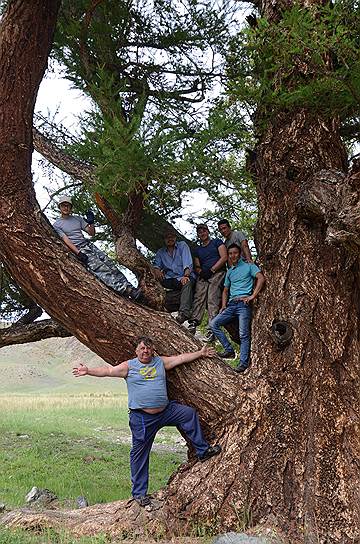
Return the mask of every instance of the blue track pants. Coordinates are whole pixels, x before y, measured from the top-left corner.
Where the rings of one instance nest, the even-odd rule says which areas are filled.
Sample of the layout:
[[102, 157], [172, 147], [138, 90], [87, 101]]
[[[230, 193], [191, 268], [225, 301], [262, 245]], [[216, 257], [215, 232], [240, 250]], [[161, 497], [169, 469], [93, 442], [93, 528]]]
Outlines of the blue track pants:
[[149, 455], [157, 431], [166, 426], [175, 426], [184, 433], [191, 442], [195, 450], [197, 455], [203, 455], [209, 446], [203, 436], [197, 413], [191, 406], [183, 405], [171, 400], [165, 410], [158, 414], [149, 414], [141, 410], [130, 410], [130, 416], [129, 423], [132, 434], [132, 448], [130, 454], [130, 461], [132, 488], [132, 493], [133, 497], [138, 497], [145, 496], [148, 490], [149, 468]]

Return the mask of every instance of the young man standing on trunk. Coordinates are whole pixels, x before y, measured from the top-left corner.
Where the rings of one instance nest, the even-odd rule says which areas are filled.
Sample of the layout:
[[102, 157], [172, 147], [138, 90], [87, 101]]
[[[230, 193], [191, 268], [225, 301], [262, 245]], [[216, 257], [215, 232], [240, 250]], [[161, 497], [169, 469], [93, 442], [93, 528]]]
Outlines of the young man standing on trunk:
[[154, 356], [154, 345], [151, 338], [143, 336], [138, 339], [135, 358], [123, 362], [113, 367], [105, 367], [89, 368], [82, 364], [72, 370], [75, 377], [88, 375], [98, 377], [110, 377], [125, 378], [128, 387], [129, 423], [132, 434], [132, 448], [130, 454], [130, 461], [132, 488], [132, 497], [142, 506], [151, 506], [151, 501], [147, 495], [149, 474], [149, 455], [156, 433], [165, 426], [175, 426], [184, 433], [192, 444], [199, 460], [203, 462], [220, 453], [221, 445], [210, 446], [203, 436], [197, 413], [192, 407], [180, 404], [175, 401], [169, 401], [167, 394], [166, 377], [166, 372], [182, 364], [193, 362], [202, 357], [210, 357], [215, 355], [215, 349], [205, 346], [197, 352], [185, 353], [175, 356]]
[[228, 358], [230, 359], [235, 357], [235, 352], [230, 342], [221, 327], [225, 325], [237, 317], [239, 321], [240, 355], [239, 363], [235, 370], [240, 373], [245, 371], [249, 365], [250, 349], [251, 318], [252, 314], [251, 302], [255, 299], [264, 285], [265, 279], [259, 268], [253, 263], [244, 262], [241, 258], [241, 249], [237, 244], [233, 244], [228, 247], [229, 259], [232, 264], [231, 268], [227, 272], [225, 279], [225, 284], [222, 296], [222, 306], [219, 313], [210, 323], [211, 330], [223, 346], [224, 352], [217, 354], [224, 359]]

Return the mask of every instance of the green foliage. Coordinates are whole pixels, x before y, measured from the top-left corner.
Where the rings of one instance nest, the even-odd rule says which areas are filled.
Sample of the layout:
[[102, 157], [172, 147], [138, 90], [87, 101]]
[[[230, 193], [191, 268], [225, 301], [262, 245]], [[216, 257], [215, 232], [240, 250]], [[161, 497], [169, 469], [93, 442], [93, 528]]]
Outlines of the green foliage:
[[360, 58], [359, 54], [360, 38], [359, 32], [360, 24], [359, 6], [357, 0], [342, 0], [322, 6], [318, 4], [307, 7], [294, 6], [282, 14], [282, 18], [276, 24], [263, 18], [258, 20], [255, 28], [242, 30], [233, 41], [228, 57], [229, 93], [237, 99], [252, 108], [259, 107], [261, 112], [266, 115], [278, 111], [304, 107], [316, 112], [345, 119], [359, 111], [360, 95]]
[[94, 106], [81, 120], [81, 141], [66, 145], [68, 151], [96, 166], [98, 183], [97, 188], [121, 213], [127, 205], [126, 195], [133, 189], [144, 189], [147, 205], [162, 215], [181, 215], [182, 200], [184, 193], [201, 188], [215, 199], [226, 190], [228, 202], [233, 200], [233, 208], [238, 205], [238, 199], [233, 199], [233, 195], [244, 181], [241, 148], [250, 140], [243, 122], [237, 124], [234, 115], [229, 124], [230, 116], [225, 117], [218, 103], [206, 119], [209, 111], [208, 94], [214, 85], [219, 83], [222, 72], [223, 55], [230, 37], [229, 27], [233, 7], [232, 3], [210, 5], [194, 0], [187, 0], [180, 5], [172, 0], [158, 0], [154, 3], [146, 1], [140, 4], [104, 1], [90, 11], [85, 1], [63, 3], [55, 41], [54, 58], [62, 64], [66, 76], [79, 89], [92, 99]]
[[2, 322], [15, 321], [21, 317], [27, 310], [32, 301], [18, 286], [13, 280], [6, 270], [3, 264], [0, 261], [0, 327]]

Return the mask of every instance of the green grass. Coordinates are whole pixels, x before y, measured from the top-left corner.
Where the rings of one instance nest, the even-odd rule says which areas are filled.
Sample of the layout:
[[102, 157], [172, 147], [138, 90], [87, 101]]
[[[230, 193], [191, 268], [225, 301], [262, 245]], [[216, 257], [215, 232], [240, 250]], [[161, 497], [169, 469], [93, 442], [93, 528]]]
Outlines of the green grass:
[[0, 527], [0, 543], [3, 544], [108, 544], [111, 542], [106, 536], [89, 537], [75, 538], [67, 533], [57, 533], [51, 530], [45, 531], [40, 535], [32, 535], [24, 531], [4, 529]]
[[[125, 395], [114, 395], [109, 393], [97, 395], [31, 396], [22, 395], [0, 396], [0, 501], [6, 504], [7, 509], [24, 505], [26, 495], [33, 486], [49, 489], [57, 495], [60, 501], [74, 500], [79, 496], [85, 496], [90, 504], [100, 503], [129, 498], [131, 493], [129, 466], [130, 436]], [[185, 451], [174, 451], [175, 441], [179, 436], [175, 429], [168, 428], [159, 432], [150, 461], [150, 493], [163, 487], [174, 470], [185, 458]], [[73, 542], [106, 542], [100, 539], [76, 541], [65, 535], [56, 536], [57, 540], [37, 540], [23, 533], [16, 534], [3, 529], [0, 533], [0, 543], [56, 542], [69, 544]]]

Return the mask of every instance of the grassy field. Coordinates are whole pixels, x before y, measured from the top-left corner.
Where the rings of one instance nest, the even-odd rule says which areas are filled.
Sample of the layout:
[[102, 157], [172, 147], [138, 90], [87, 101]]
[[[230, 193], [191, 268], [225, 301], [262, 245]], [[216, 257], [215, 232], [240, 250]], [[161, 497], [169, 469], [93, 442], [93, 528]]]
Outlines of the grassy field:
[[[128, 425], [127, 400], [125, 389], [120, 387], [117, 395], [111, 392], [101, 393], [85, 392], [68, 394], [36, 395], [21, 394], [0, 395], [0, 502], [5, 503], [7, 509], [25, 505], [25, 496], [33, 486], [48, 489], [55, 493], [63, 504], [71, 507], [78, 496], [85, 496], [90, 504], [129, 498], [131, 493], [129, 468], [130, 432]], [[179, 435], [175, 429], [167, 428], [158, 433], [150, 461], [150, 493], [164, 486], [172, 472], [187, 456]], [[50, 543], [73, 544], [101, 544], [109, 541], [102, 537], [76, 540], [65, 534], [46, 533], [40, 536], [30, 535], [20, 531], [16, 532], [0, 528], [0, 544], [41, 544]]]

